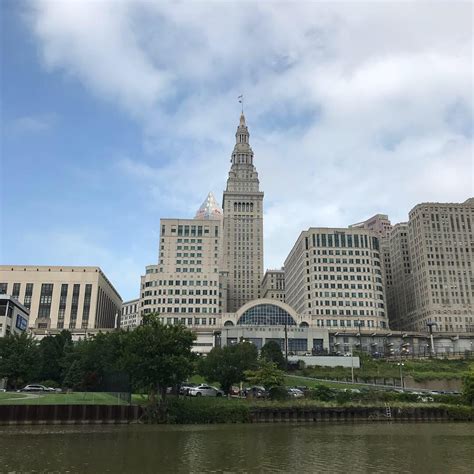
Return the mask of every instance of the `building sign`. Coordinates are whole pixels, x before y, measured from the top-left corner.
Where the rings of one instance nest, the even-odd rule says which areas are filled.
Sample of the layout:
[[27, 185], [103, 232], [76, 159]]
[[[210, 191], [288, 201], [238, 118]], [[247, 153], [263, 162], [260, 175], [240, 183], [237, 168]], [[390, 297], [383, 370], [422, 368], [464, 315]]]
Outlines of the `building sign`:
[[27, 319], [26, 319], [19, 314], [17, 314], [16, 321], [16, 328], [22, 331], [25, 331], [27, 328], [28, 323]]

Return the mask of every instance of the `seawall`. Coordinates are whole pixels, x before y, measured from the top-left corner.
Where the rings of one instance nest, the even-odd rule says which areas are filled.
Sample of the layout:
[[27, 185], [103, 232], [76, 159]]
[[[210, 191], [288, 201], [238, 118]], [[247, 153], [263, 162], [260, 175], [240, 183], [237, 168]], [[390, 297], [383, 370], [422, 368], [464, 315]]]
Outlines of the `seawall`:
[[[466, 407], [394, 407], [388, 408], [384, 406], [376, 407], [269, 407], [262, 406], [257, 408], [253, 407], [249, 408], [248, 415], [241, 422], [260, 423], [303, 422], [399, 422], [429, 422], [474, 421], [473, 411]], [[141, 406], [109, 405], [0, 405], [0, 425], [85, 424], [124, 424], [140, 422], [144, 411]], [[199, 422], [206, 423], [205, 419]]]

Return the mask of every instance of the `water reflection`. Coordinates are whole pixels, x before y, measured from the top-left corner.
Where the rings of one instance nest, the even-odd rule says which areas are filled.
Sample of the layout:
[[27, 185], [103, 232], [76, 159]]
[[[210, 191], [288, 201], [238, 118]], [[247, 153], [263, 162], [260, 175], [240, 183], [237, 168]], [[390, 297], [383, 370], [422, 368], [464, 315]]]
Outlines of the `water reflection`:
[[41, 427], [0, 427], [0, 471], [121, 472], [259, 472], [263, 471], [286, 472], [350, 471], [355, 472], [446, 472], [474, 473], [474, 425], [465, 423], [453, 424], [388, 424], [320, 424], [290, 425], [284, 424], [188, 426], [105, 426]]

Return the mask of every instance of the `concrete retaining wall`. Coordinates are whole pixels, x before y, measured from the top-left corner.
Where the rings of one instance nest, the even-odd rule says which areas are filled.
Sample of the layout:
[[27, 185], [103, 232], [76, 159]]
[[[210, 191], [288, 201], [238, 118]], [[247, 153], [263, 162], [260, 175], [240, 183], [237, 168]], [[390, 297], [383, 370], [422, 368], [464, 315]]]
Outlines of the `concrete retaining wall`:
[[[364, 407], [350, 407], [330, 408], [326, 407], [316, 408], [291, 408], [287, 409], [281, 408], [277, 409], [263, 407], [251, 412], [251, 423], [266, 422], [336, 422], [371, 421], [427, 421], [431, 422], [440, 421], [453, 421], [460, 418], [452, 414], [445, 408], [432, 408], [428, 407], [412, 408], [391, 408], [388, 413], [385, 407], [368, 408]], [[472, 416], [462, 421], [473, 421]]]
[[[389, 413], [386, 407], [367, 408], [363, 407], [313, 407], [309, 408], [303, 407], [277, 408], [263, 406], [250, 410], [250, 423], [299, 422], [318, 422], [393, 421], [427, 421], [431, 422], [440, 421], [452, 421], [456, 420], [473, 421], [473, 416], [457, 416], [446, 408], [428, 407], [406, 408], [391, 408]], [[0, 425], [102, 424], [123, 424], [139, 422], [143, 411], [140, 406], [80, 405], [0, 405]]]
[[360, 360], [358, 356], [351, 357], [337, 356], [289, 356], [288, 359], [290, 361], [295, 361], [302, 360], [307, 367], [314, 366], [318, 366], [337, 367], [339, 366], [349, 368], [353, 367], [359, 369], [360, 367]]
[[0, 425], [37, 424], [112, 424], [129, 423], [138, 420], [142, 413], [142, 409], [138, 406], [118, 405], [0, 405]]

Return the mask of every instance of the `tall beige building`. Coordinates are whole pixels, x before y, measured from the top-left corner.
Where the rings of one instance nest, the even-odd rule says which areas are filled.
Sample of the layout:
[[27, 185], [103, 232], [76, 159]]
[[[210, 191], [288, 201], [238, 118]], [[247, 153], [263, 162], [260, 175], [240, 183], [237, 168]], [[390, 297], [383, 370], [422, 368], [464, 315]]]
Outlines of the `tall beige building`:
[[[391, 256], [393, 268], [398, 267], [406, 269], [409, 264], [412, 277], [408, 279], [402, 272], [393, 275], [395, 292], [393, 299], [410, 301], [413, 293], [413, 311], [410, 306], [394, 315], [394, 324], [404, 330], [426, 331], [428, 322], [436, 323], [435, 330], [442, 332], [453, 332], [457, 333], [474, 332], [474, 281], [473, 277], [474, 253], [474, 198], [470, 198], [463, 203], [420, 203], [409, 212], [408, 233], [408, 248], [406, 253], [394, 251]], [[405, 280], [405, 286], [400, 283], [401, 277]]]
[[409, 326], [408, 316], [413, 312], [415, 303], [414, 296], [414, 289], [408, 238], [408, 223], [398, 223], [393, 228], [390, 234], [389, 241], [389, 249], [391, 262], [392, 284], [387, 287], [387, 306], [390, 325], [391, 328], [401, 330]]
[[382, 257], [382, 267], [385, 286], [387, 293], [392, 284], [392, 269], [390, 257], [390, 248], [389, 239], [392, 229], [392, 225], [387, 215], [383, 214], [377, 214], [366, 220], [349, 226], [349, 228], [362, 228], [372, 230], [377, 233], [380, 239], [380, 250]]
[[254, 155], [249, 143], [249, 134], [243, 113], [236, 133], [236, 142], [232, 155], [227, 187], [223, 194], [224, 227], [223, 262], [224, 271], [226, 275], [224, 282], [227, 301], [225, 311], [234, 312], [247, 302], [260, 297], [260, 286], [263, 275], [263, 192], [260, 192], [258, 174], [253, 163]]
[[113, 328], [117, 326], [123, 300], [99, 267], [45, 266], [15, 266], [1, 265], [0, 270], [0, 294], [10, 295], [30, 310], [29, 326], [38, 330], [61, 329], [80, 329]]
[[285, 302], [285, 276], [284, 269], [277, 270], [267, 270], [263, 278], [261, 286], [261, 292], [262, 298], [271, 299], [275, 299], [282, 302]]
[[284, 264], [286, 302], [300, 314], [311, 316], [312, 322], [317, 327], [340, 328], [388, 328], [383, 275], [382, 274], [379, 236], [373, 231], [361, 228], [311, 228], [301, 233]]
[[140, 312], [144, 314], [158, 312], [164, 323], [171, 324], [181, 323], [191, 326], [207, 325], [215, 321], [216, 315], [219, 311], [219, 289], [222, 246], [223, 213], [211, 192], [198, 211], [194, 219], [160, 219], [160, 240], [158, 265], [146, 266], [146, 273], [141, 279]]

